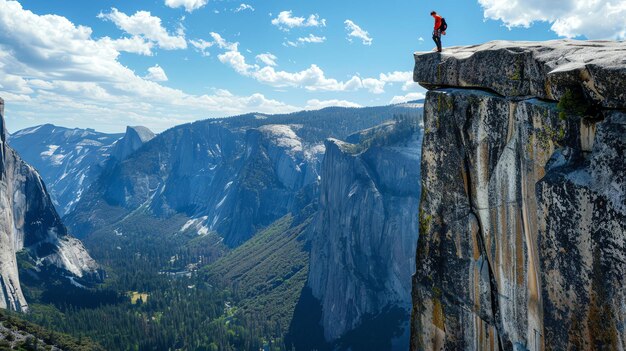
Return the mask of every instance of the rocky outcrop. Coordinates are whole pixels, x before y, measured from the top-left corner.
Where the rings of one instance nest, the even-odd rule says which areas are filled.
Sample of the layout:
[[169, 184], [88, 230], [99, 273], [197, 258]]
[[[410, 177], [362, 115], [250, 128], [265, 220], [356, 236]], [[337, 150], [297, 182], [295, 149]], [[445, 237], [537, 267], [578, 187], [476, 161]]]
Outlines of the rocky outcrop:
[[119, 161], [123, 161], [129, 156], [137, 150], [144, 144], [154, 138], [155, 134], [146, 127], [140, 126], [128, 126], [125, 135], [115, 143], [111, 153], [112, 157]]
[[4, 125], [4, 103], [0, 98], [0, 252], [0, 307], [20, 311], [26, 311], [28, 306], [20, 285], [16, 254], [23, 249], [36, 263], [36, 269], [51, 268], [58, 271], [63, 275], [80, 278], [98, 277], [97, 266], [79, 241], [68, 234], [53, 206], [42, 180], [34, 169], [23, 161], [6, 143], [6, 132]]
[[425, 131], [422, 159], [422, 199], [420, 207], [420, 229], [413, 289], [412, 350], [464, 349], [469, 350], [511, 350], [626, 349], [625, 313], [626, 295], [623, 278], [626, 274], [626, 165], [624, 155], [626, 148], [625, 43], [601, 42], [553, 41], [542, 43], [491, 42], [480, 46], [452, 48], [442, 53], [416, 54], [414, 79], [430, 89], [425, 102]]
[[572, 86], [583, 91], [587, 99], [605, 108], [622, 108], [626, 99], [626, 82], [623, 77], [626, 73], [626, 46], [623, 42], [595, 41], [556, 40], [544, 42], [517, 42], [495, 41], [480, 45], [450, 48], [442, 55], [415, 55], [414, 81], [428, 88], [445, 86], [454, 87], [486, 89], [508, 97], [531, 97], [559, 101]]
[[246, 131], [245, 155], [241, 156], [241, 167], [236, 173], [236, 177], [216, 214], [217, 221], [215, 227], [226, 239], [226, 243], [232, 246], [236, 246], [246, 241], [254, 233], [267, 226], [288, 213], [297, 213], [317, 197], [318, 175], [319, 169], [324, 152], [323, 144], [314, 143], [309, 144], [295, 133], [302, 126], [269, 124]]
[[[311, 254], [308, 284], [314, 298], [319, 300], [321, 307], [321, 323], [326, 341], [340, 345], [339, 349], [349, 349], [350, 344], [339, 339], [350, 333], [362, 340], [369, 338], [367, 329], [358, 329], [369, 322], [369, 328], [375, 328], [379, 331], [378, 342], [385, 337], [382, 330], [392, 330], [398, 340], [380, 348], [405, 350], [408, 346], [408, 335], [401, 336], [409, 315], [411, 299], [410, 295], [411, 277], [414, 270], [414, 251], [416, 246], [418, 225], [417, 216], [419, 201], [419, 163], [421, 139], [421, 131], [415, 119], [408, 123], [391, 122], [348, 138], [352, 140], [360, 140], [360, 144], [352, 144], [333, 139], [327, 140], [325, 157], [322, 167], [319, 209], [311, 237]], [[398, 319], [390, 317], [395, 309], [403, 311]]]
[[91, 129], [67, 128], [46, 124], [21, 130], [9, 136], [9, 143], [27, 163], [33, 166], [43, 178], [54, 204], [61, 216], [71, 212], [92, 183], [96, 180], [104, 168], [105, 161], [109, 158], [114, 144], [123, 135], [117, 134], [108, 134], [97, 132]]

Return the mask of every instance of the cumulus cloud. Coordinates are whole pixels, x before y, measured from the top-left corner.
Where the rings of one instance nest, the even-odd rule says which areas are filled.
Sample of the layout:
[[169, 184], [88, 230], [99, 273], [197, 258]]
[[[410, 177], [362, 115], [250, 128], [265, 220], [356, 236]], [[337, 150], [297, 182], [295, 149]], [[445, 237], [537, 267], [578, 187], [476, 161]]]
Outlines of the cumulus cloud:
[[[361, 78], [357, 74], [344, 81], [326, 77], [325, 73], [317, 64], [313, 64], [308, 68], [297, 72], [280, 71], [275, 69], [275, 56], [261, 58], [257, 55], [257, 60], [265, 66], [247, 63], [245, 56], [239, 50], [239, 44], [229, 42], [217, 33], [210, 33], [214, 41], [206, 43], [207, 47], [217, 46], [225, 51], [217, 56], [219, 60], [232, 68], [238, 73], [244, 76], [250, 77], [264, 84], [279, 88], [292, 87], [302, 88], [311, 91], [353, 91], [364, 89], [375, 94], [384, 93], [387, 84], [401, 83], [406, 84], [412, 81], [412, 72], [394, 72], [386, 74], [381, 74], [376, 78]], [[265, 60], [271, 57], [271, 61]]]
[[556, 1], [528, 0], [523, 2], [503, 0], [478, 0], [484, 11], [484, 18], [502, 21], [507, 27], [529, 27], [535, 22], [547, 22], [552, 24], [551, 29], [560, 36], [571, 38], [579, 36], [584, 36], [590, 39], [616, 39], [621, 40], [626, 39], [626, 0], [564, 0]]
[[153, 42], [147, 40], [141, 37], [137, 36], [132, 36], [134, 37], [126, 38], [112, 39], [108, 37], [105, 37], [99, 40], [105, 44], [110, 45], [116, 50], [122, 52], [126, 52], [133, 53], [141, 55], [152, 56]]
[[422, 100], [425, 98], [425, 94], [422, 92], [414, 92], [403, 96], [395, 96], [390, 100], [389, 104], [396, 104], [405, 103], [411, 101]]
[[335, 99], [331, 100], [326, 100], [312, 99], [307, 101], [306, 110], [317, 110], [329, 107], [353, 107], [351, 108], [363, 107], [356, 103], [344, 100], [339, 100]]
[[237, 13], [240, 12], [247, 10], [251, 11], [255, 11], [255, 10], [252, 6], [248, 4], [243, 3], [233, 11]]
[[[198, 119], [198, 117], [216, 117], [255, 111], [267, 113], [278, 113], [296, 111], [296, 107], [256, 94], [248, 96], [238, 96], [224, 90], [214, 90], [210, 93], [201, 95], [190, 94], [178, 89], [173, 89], [139, 76], [118, 61], [120, 53], [109, 41], [93, 39], [91, 28], [74, 24], [64, 17], [55, 15], [38, 15], [26, 10], [16, 1], [0, 0], [0, 83], [7, 106], [7, 115], [13, 126], [24, 127], [28, 116], [43, 114], [52, 122], [67, 121], [75, 126], [94, 127], [109, 131], [118, 131], [120, 127], [129, 123], [146, 125], [159, 131], [175, 124]], [[152, 78], [164, 78], [166, 73], [159, 77], [158, 68], [152, 67]], [[223, 47], [237, 48], [232, 46], [222, 43]]]
[[190, 40], [189, 43], [192, 46], [199, 52], [200, 52], [202, 56], [210, 56], [210, 52], [207, 50], [214, 45], [214, 42], [210, 42], [202, 39], [197, 39], [199, 40]]
[[308, 18], [300, 17], [294, 17], [292, 11], [281, 11], [278, 16], [271, 21], [273, 25], [278, 27], [283, 30], [287, 31], [293, 28], [302, 27], [326, 27], [326, 20], [321, 18], [316, 14], [311, 14]]
[[155, 42], [160, 48], [168, 50], [180, 49], [184, 49], [188, 46], [182, 31], [174, 35], [169, 34], [166, 29], [162, 26], [160, 17], [153, 16], [147, 11], [137, 11], [134, 15], [129, 16], [113, 7], [110, 13], [99, 13], [98, 18], [109, 20], [122, 30], [131, 35], [140, 37]]
[[364, 30], [359, 26], [352, 21], [348, 19], [344, 23], [348, 32], [348, 40], [352, 41], [352, 37], [362, 40], [363, 45], [371, 46], [373, 41], [368, 32]]
[[256, 56], [256, 59], [261, 62], [268, 66], [277, 66], [276, 62], [277, 58], [276, 56], [270, 53], [265, 53]]
[[287, 46], [296, 47], [311, 43], [316, 44], [322, 43], [326, 41], [326, 37], [322, 37], [313, 35], [314, 34], [309, 34], [309, 36], [303, 37], [298, 38], [296, 41], [287, 41], [282, 45]]
[[207, 4], [208, 0], [165, 0], [165, 5], [172, 8], [184, 7], [187, 12], [191, 12], [204, 6]]
[[153, 81], [161, 82], [169, 80], [163, 68], [156, 64], [156, 65], [147, 69], [148, 73], [144, 78]]

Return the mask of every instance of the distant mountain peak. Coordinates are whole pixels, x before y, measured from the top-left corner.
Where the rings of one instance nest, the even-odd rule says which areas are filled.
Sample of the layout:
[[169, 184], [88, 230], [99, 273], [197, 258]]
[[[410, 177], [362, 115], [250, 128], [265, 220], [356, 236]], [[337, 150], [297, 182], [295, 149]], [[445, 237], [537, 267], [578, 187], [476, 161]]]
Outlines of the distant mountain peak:
[[113, 158], [117, 159], [119, 161], [123, 161], [147, 142], [153, 139], [155, 135], [151, 130], [143, 126], [128, 126], [124, 137], [117, 141], [111, 154]]
[[129, 135], [129, 133], [135, 133], [137, 137], [139, 137], [140, 140], [145, 143], [145, 142], [149, 141], [155, 137], [155, 134], [148, 128], [144, 126], [127, 126], [126, 133], [126, 135]]

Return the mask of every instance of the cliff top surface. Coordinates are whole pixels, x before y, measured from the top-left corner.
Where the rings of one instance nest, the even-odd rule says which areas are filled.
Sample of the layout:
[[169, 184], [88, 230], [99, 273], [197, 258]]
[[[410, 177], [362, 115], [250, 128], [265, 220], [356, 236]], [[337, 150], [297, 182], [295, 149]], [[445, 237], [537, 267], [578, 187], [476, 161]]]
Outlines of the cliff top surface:
[[414, 81], [429, 89], [446, 86], [480, 88], [490, 90], [504, 96], [519, 97], [533, 96], [544, 99], [559, 100], [569, 90], [582, 90], [586, 97], [605, 108], [626, 108], [626, 42], [603, 41], [553, 40], [554, 41], [535, 42], [494, 41], [479, 45], [445, 48], [443, 53], [431, 52], [415, 52]]
[[143, 126], [127, 126], [127, 129], [126, 134], [128, 135], [131, 131], [135, 133], [139, 138], [142, 142], [146, 142], [154, 138], [155, 134], [148, 128]]

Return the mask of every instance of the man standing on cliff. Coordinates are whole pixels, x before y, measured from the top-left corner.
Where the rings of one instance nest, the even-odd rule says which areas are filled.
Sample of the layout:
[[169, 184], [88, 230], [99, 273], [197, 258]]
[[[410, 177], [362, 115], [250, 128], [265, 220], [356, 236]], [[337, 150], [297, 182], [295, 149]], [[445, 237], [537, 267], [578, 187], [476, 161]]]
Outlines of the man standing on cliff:
[[445, 28], [442, 27], [443, 23], [442, 17], [438, 15], [436, 11], [432, 11], [431, 14], [435, 21], [433, 35], [433, 39], [437, 46], [436, 49], [437, 52], [442, 52], [442, 48], [441, 37], [442, 34], [445, 35]]

